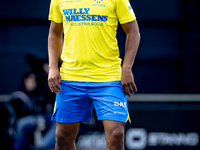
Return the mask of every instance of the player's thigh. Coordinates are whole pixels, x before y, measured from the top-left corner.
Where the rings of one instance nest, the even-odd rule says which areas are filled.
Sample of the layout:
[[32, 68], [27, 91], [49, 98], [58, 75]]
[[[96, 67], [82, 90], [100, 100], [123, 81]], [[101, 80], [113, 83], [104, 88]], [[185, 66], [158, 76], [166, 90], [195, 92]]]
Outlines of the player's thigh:
[[63, 81], [63, 79], [60, 85], [62, 91], [59, 92], [59, 94], [56, 94], [56, 100], [54, 108], [54, 111], [51, 119], [52, 121], [56, 121], [62, 123], [66, 123], [85, 122], [90, 122], [90, 121], [92, 114], [92, 110], [93, 102], [87, 98], [87, 91], [85, 87], [84, 88], [84, 83], [79, 82], [67, 81]]
[[63, 139], [71, 141], [74, 141], [77, 135], [79, 129], [80, 123], [81, 122], [73, 123], [62, 123], [56, 122], [56, 138]]

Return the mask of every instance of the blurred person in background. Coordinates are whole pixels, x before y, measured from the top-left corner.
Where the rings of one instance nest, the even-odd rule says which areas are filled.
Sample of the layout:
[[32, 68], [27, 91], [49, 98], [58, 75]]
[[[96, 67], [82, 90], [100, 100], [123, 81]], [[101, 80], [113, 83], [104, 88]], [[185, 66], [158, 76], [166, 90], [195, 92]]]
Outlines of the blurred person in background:
[[[30, 103], [32, 104], [32, 108], [28, 107], [19, 99], [12, 100], [11, 103], [14, 108], [16, 112], [17, 116], [15, 124], [15, 131], [13, 145], [13, 150], [25, 150], [33, 148], [34, 144], [34, 132], [37, 128], [38, 121], [42, 122], [43, 124], [43, 133], [45, 134], [52, 125], [52, 122], [50, 122], [50, 118], [52, 113], [53, 106], [55, 94], [54, 94], [49, 90], [47, 81], [48, 71], [48, 63], [46, 59], [37, 58], [36, 56], [32, 55], [27, 55], [26, 58], [28, 64], [24, 72], [21, 88], [20, 86], [19, 91], [22, 92], [27, 95], [31, 102]], [[54, 137], [52, 137], [54, 145], [55, 141], [54, 143]], [[49, 141], [52, 141], [50, 138]], [[51, 144], [50, 142], [49, 145]]]
[[[103, 121], [107, 146], [107, 150], [116, 149], [124, 150], [124, 133], [125, 123], [130, 121], [127, 105], [127, 100], [126, 95], [130, 96], [137, 90], [132, 72], [132, 67], [139, 44], [140, 38], [139, 31], [135, 15], [129, 1], [125, 0], [110, 0], [112, 1], [100, 0], [85, 1], [77, 0], [73, 1], [51, 0], [49, 19], [51, 22], [48, 41], [49, 63], [49, 72], [48, 81], [51, 91], [56, 93], [56, 100], [52, 117], [52, 121], [56, 121], [56, 150], [72, 149], [76, 149], [75, 144], [75, 139], [81, 122], [90, 122], [92, 114], [92, 109], [94, 104], [98, 119]], [[121, 60], [119, 57], [119, 51], [116, 36], [118, 21], [119, 21], [127, 36], [125, 50], [125, 55], [122, 68], [121, 67]], [[62, 36], [64, 30], [64, 42], [62, 50], [61, 58], [63, 62], [59, 73], [58, 64], [59, 55], [62, 45]]]

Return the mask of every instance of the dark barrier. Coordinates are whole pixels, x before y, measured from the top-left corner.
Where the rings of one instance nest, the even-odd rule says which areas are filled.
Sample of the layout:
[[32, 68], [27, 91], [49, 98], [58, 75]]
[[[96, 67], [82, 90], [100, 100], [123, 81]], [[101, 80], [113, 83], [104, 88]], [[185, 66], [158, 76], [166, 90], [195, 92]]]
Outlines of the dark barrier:
[[200, 149], [199, 141], [200, 129], [200, 123], [199, 119], [200, 111], [200, 95], [185, 95], [187, 94], [179, 95], [153, 95], [149, 94], [147, 95], [136, 95], [131, 99], [129, 99], [129, 108], [132, 120], [132, 124], [126, 126], [126, 149], [135, 150], [195, 150]]

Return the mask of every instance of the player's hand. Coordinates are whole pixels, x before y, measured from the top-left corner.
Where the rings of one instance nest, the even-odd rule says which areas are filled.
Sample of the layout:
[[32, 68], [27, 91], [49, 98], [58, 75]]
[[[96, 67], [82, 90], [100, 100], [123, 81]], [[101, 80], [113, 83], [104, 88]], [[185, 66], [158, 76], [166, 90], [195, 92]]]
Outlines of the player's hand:
[[48, 82], [49, 87], [51, 91], [57, 93], [55, 94], [60, 93], [58, 92], [62, 90], [61, 89], [59, 85], [61, 82], [61, 78], [60, 73], [58, 69], [49, 69]]
[[121, 82], [123, 89], [124, 93], [130, 97], [132, 96], [130, 95], [135, 93], [133, 92], [138, 90], [137, 89], [136, 84], [135, 84], [133, 75], [131, 71], [131, 69], [122, 69]]

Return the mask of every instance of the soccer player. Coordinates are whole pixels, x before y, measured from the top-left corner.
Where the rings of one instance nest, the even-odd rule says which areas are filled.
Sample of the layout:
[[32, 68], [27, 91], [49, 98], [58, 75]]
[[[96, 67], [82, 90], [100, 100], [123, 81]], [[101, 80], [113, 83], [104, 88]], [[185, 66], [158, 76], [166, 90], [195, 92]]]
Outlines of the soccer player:
[[[140, 40], [140, 36], [138, 27], [134, 13], [128, 0], [51, 0], [49, 18], [51, 21], [48, 40], [49, 68], [49, 72], [48, 81], [51, 91], [56, 93], [56, 100], [52, 117], [52, 121], [56, 121], [56, 150], [72, 150], [76, 149], [75, 142], [80, 122], [90, 122], [93, 106], [94, 105], [98, 120], [102, 120], [104, 126], [107, 148], [107, 150], [124, 150], [124, 133], [125, 123], [130, 121], [127, 105], [127, 95], [130, 96], [137, 90], [132, 72], [132, 68]], [[119, 56], [119, 50], [116, 35], [118, 20], [126, 34], [125, 54], [122, 68]], [[61, 58], [63, 62], [59, 72], [58, 61], [61, 48], [62, 49]], [[64, 42], [62, 48], [62, 40], [63, 33], [64, 31]]]

